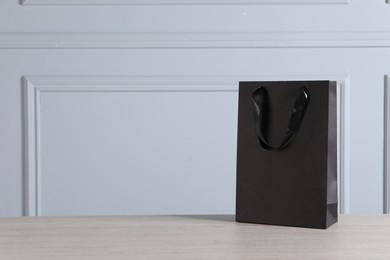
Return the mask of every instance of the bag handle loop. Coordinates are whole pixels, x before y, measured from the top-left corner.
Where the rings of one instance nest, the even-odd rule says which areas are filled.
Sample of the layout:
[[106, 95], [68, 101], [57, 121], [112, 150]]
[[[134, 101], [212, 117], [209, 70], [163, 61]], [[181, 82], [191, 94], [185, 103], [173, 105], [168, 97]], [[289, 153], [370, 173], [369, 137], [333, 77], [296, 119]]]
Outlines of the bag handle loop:
[[305, 87], [301, 87], [298, 92], [290, 119], [285, 133], [285, 136], [282, 142], [279, 146], [274, 146], [270, 145], [266, 139], [264, 134], [265, 130], [266, 122], [264, 113], [265, 113], [268, 97], [266, 89], [263, 87], [258, 87], [252, 94], [253, 108], [255, 123], [255, 128], [258, 139], [260, 144], [264, 149], [271, 150], [280, 150], [288, 146], [292, 142], [296, 135], [303, 119], [305, 112], [309, 102], [309, 95], [308, 91]]

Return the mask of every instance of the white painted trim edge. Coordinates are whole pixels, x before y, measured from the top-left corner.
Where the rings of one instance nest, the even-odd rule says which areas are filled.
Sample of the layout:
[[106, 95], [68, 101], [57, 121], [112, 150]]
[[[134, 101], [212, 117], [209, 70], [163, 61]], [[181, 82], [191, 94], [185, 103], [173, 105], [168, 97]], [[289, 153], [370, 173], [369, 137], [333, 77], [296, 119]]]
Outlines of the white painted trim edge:
[[60, 5], [74, 5], [78, 6], [93, 5], [105, 5], [109, 6], [122, 5], [190, 5], [292, 5], [301, 4], [305, 5], [332, 4], [348, 4], [350, 0], [21, 0], [20, 3], [22, 5], [47, 5], [51, 6]]
[[39, 162], [40, 157], [39, 154], [39, 129], [38, 127], [39, 123], [37, 115], [37, 110], [38, 106], [37, 97], [39, 93], [35, 88], [33, 84], [24, 77], [22, 78], [24, 89], [25, 101], [24, 106], [25, 120], [24, 125], [26, 129], [24, 133], [25, 138], [24, 142], [25, 158], [24, 170], [27, 172], [24, 176], [24, 192], [25, 196], [24, 207], [24, 214], [28, 216], [35, 216], [39, 215], [39, 210], [38, 201], [40, 200], [37, 193], [39, 189], [38, 184]]
[[0, 49], [131, 49], [170, 48], [174, 49], [181, 48], [343, 48], [366, 47], [390, 47], [390, 31], [376, 32], [365, 32], [277, 32], [273, 33], [263, 32], [189, 32], [139, 33], [0, 33]]
[[384, 98], [384, 165], [383, 188], [383, 214], [390, 214], [390, 149], [390, 93], [390, 75], [385, 75]]
[[339, 189], [340, 213], [349, 213], [349, 144], [348, 134], [349, 128], [349, 97], [348, 93], [349, 77], [345, 75], [320, 75], [296, 76], [279, 75], [268, 76], [262, 75], [252, 76], [248, 75], [226, 76], [166, 76], [145, 75], [141, 76], [119, 77], [86, 76], [82, 77], [62, 76], [26, 76], [22, 78], [25, 91], [25, 150], [25, 203], [24, 214], [30, 216], [41, 216], [40, 157], [40, 92], [47, 92], [167, 92], [238, 92], [238, 81], [256, 81], [261, 80], [265, 81], [280, 80], [320, 80], [326, 79], [338, 81], [341, 93], [340, 102], [341, 102], [339, 123], [341, 124], [340, 129], [340, 180]]
[[345, 81], [341, 83], [341, 87], [339, 92], [341, 96], [338, 98], [340, 102], [340, 118], [338, 122], [340, 125], [340, 156], [339, 154], [340, 163], [339, 167], [340, 171], [340, 209], [340, 213], [345, 214], [350, 214], [350, 172], [349, 153], [350, 141], [349, 137], [350, 127], [350, 123], [349, 119], [350, 113], [350, 95], [349, 91], [350, 87], [350, 81], [349, 76], [346, 76], [344, 80]]

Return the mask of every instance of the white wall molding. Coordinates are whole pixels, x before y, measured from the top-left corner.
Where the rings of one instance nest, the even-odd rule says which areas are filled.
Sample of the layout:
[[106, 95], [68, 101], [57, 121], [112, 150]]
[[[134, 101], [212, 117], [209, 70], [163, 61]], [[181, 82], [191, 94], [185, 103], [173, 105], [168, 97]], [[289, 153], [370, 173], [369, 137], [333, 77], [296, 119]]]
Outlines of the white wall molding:
[[384, 99], [384, 161], [384, 173], [383, 184], [384, 184], [383, 188], [384, 194], [383, 193], [384, 208], [383, 212], [390, 215], [390, 74], [387, 75], [385, 75]]
[[184, 92], [238, 92], [238, 81], [255, 81], [262, 80], [266, 81], [279, 80], [320, 80], [326, 79], [338, 81], [339, 105], [339, 141], [338, 148], [340, 152], [339, 159], [339, 189], [340, 213], [349, 213], [349, 164], [348, 153], [349, 141], [348, 137], [349, 125], [348, 75], [313, 75], [301, 76], [293, 75], [289, 76], [283, 75], [266, 76], [262, 75], [252, 76], [248, 75], [226, 76], [145, 76], [117, 77], [105, 77], [97, 76], [79, 77], [27, 76], [22, 78], [25, 96], [24, 104], [25, 124], [25, 143], [25, 183], [24, 190], [25, 196], [24, 207], [24, 214], [30, 216], [40, 216], [42, 211], [41, 198], [41, 168], [40, 127], [40, 93], [45, 92]]
[[160, 33], [0, 33], [0, 49], [127, 49], [136, 48], [140, 49], [157, 48], [331, 48], [378, 47], [390, 47], [390, 31], [385, 31], [381, 32], [277, 32], [273, 33], [261, 32], [192, 32]]
[[117, 5], [281, 5], [302, 4], [306, 5], [327, 4], [348, 4], [350, 0], [20, 0], [21, 5], [77, 5], [75, 6], [84, 5], [110, 5], [108, 6]]
[[36, 174], [40, 174], [40, 130], [39, 115], [40, 93], [31, 82], [23, 78], [24, 96], [24, 125], [25, 129], [24, 134], [24, 168], [25, 172], [24, 177], [24, 191], [23, 214], [30, 216], [39, 216], [39, 210], [40, 193], [39, 195], [40, 188], [39, 183], [40, 177]]
[[339, 203], [340, 213], [345, 214], [350, 213], [350, 162], [349, 157], [350, 153], [349, 149], [350, 145], [350, 138], [349, 140], [350, 132], [350, 78], [348, 74], [342, 79], [338, 79], [338, 112], [338, 143], [339, 161], [338, 165], [339, 173]]

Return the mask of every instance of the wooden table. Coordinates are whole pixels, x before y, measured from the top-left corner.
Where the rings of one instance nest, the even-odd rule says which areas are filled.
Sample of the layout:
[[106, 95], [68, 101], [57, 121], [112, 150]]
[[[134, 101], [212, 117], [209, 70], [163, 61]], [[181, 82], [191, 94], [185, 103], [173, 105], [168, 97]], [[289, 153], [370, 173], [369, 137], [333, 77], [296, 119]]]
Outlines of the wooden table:
[[72, 217], [6, 218], [0, 219], [0, 260], [21, 259], [25, 260], [32, 259], [95, 259], [250, 259], [358, 259], [390, 259], [390, 215], [367, 216], [341, 215], [338, 223], [326, 230], [321, 230], [263, 225], [235, 223], [233, 216], [205, 216], [142, 216], [120, 217]]

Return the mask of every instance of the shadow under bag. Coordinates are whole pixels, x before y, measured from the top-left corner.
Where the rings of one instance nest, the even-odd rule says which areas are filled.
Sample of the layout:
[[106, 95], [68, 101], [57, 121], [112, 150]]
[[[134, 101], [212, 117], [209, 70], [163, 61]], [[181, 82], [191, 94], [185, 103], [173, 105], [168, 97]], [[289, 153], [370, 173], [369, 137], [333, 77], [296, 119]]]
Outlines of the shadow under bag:
[[239, 93], [237, 169], [236, 221], [242, 222], [281, 225], [325, 229], [336, 222], [338, 217], [337, 182], [337, 99], [336, 82], [330, 81], [286, 81], [282, 82], [240, 82]]

